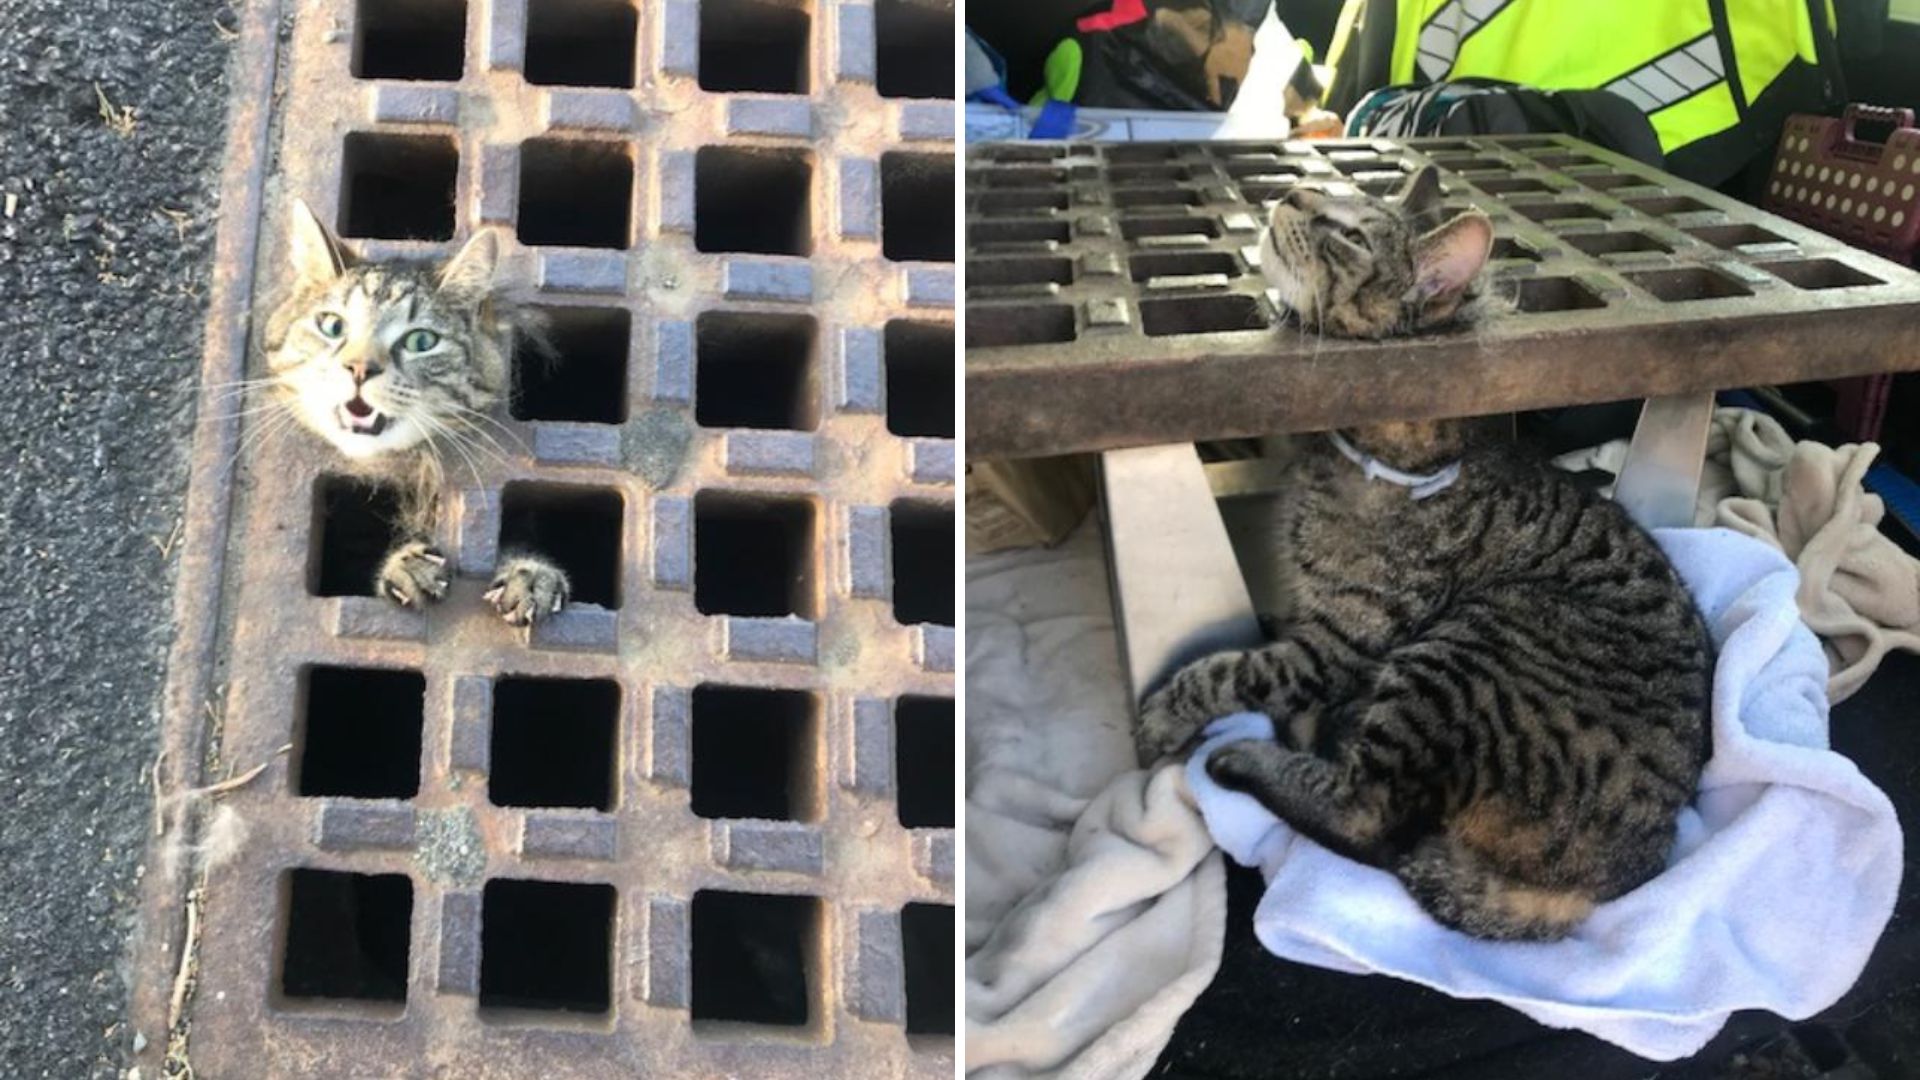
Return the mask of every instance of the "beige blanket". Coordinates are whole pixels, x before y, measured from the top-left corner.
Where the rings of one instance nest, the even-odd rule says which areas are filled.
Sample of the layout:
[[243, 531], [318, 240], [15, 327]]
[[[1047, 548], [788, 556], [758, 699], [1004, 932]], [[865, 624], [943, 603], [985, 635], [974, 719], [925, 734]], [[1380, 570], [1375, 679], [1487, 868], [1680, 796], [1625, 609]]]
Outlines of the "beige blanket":
[[1908, 555], [1878, 529], [1885, 512], [1883, 499], [1865, 491], [1861, 481], [1880, 449], [1873, 443], [1832, 448], [1815, 442], [1800, 442], [1782, 472], [1781, 497], [1776, 510], [1758, 499], [1732, 498], [1720, 502], [1716, 521], [1778, 547], [1794, 562], [1802, 578], [1796, 599], [1803, 618], [1821, 639], [1832, 668], [1828, 691], [1834, 704], [1844, 700], [1866, 682], [1890, 649], [1920, 652], [1920, 561]]
[[[1832, 703], [1843, 701], [1867, 681], [1889, 650], [1920, 651], [1920, 564], [1878, 530], [1885, 512], [1883, 499], [1864, 490], [1863, 477], [1880, 449], [1874, 443], [1833, 447], [1811, 441], [1795, 442], [1773, 418], [1749, 409], [1723, 408], [1715, 410], [1697, 506], [1696, 525], [1725, 525], [1769, 543], [1792, 559], [1802, 579], [1797, 598], [1802, 618], [1821, 639], [1832, 668], [1829, 691]], [[1555, 459], [1562, 468], [1619, 471], [1628, 441], [1618, 440]]]

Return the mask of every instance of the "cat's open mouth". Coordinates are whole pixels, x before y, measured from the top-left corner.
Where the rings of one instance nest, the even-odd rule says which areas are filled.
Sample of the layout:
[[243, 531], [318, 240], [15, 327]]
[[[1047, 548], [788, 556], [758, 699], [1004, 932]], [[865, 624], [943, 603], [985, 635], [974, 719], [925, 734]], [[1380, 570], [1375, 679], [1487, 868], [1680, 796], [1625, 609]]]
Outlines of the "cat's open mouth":
[[342, 428], [347, 431], [368, 436], [379, 436], [388, 425], [389, 417], [372, 406], [361, 397], [356, 396], [337, 409], [337, 418]]

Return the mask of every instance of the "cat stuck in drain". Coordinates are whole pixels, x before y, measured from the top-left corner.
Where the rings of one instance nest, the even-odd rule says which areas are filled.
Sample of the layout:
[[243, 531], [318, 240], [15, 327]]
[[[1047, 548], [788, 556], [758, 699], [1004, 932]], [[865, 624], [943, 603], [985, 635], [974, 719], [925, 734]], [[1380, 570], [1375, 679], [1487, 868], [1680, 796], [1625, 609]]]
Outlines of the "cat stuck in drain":
[[[1293, 605], [1266, 646], [1214, 655], [1184, 668], [1144, 700], [1136, 739], [1143, 764], [1184, 749], [1211, 719], [1249, 710], [1273, 716], [1279, 740], [1231, 743], [1208, 758], [1208, 772], [1224, 786], [1247, 792], [1302, 833], [1333, 850], [1392, 872], [1439, 922], [1490, 939], [1553, 940], [1569, 934], [1597, 904], [1635, 889], [1666, 867], [1680, 809], [1693, 797], [1709, 747], [1710, 639], [1692, 598], [1655, 542], [1618, 507], [1465, 421], [1381, 424], [1301, 439], [1270, 533]], [[1490, 219], [1472, 209], [1444, 219], [1438, 177], [1428, 167], [1388, 198], [1295, 188], [1276, 204], [1260, 250], [1264, 275], [1303, 332], [1385, 339], [1463, 325], [1488, 315], [1481, 275], [1494, 237]]]
[[[418, 608], [445, 598], [453, 581], [448, 561], [432, 542], [450, 453], [468, 455], [491, 444], [492, 411], [507, 394], [514, 335], [538, 332], [529, 315], [494, 294], [494, 276], [500, 247], [494, 230], [479, 230], [443, 265], [359, 262], [352, 257], [305, 204], [295, 199], [290, 216], [291, 287], [266, 324], [263, 337], [271, 393], [300, 424], [324, 441], [363, 479], [391, 485], [398, 493], [392, 545], [380, 562], [371, 590], [405, 607]], [[508, 624], [526, 629], [564, 609], [571, 591], [566, 571], [536, 552], [503, 552], [485, 598]]]

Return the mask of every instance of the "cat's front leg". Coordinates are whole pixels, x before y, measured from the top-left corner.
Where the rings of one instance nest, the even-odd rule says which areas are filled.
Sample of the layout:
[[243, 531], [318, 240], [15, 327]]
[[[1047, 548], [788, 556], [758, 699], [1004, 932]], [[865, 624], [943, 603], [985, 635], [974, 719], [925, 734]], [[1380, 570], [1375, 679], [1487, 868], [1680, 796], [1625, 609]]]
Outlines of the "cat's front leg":
[[523, 553], [504, 557], [485, 597], [508, 625], [527, 628], [562, 611], [571, 596], [571, 583], [564, 570], [549, 560], [536, 554]]
[[404, 607], [418, 609], [444, 598], [452, 581], [446, 558], [425, 539], [416, 538], [403, 541], [390, 550], [383, 560], [376, 576], [375, 591]]
[[1352, 641], [1317, 620], [1290, 627], [1282, 638], [1258, 649], [1221, 652], [1187, 665], [1142, 702], [1134, 741], [1143, 766], [1184, 748], [1212, 720], [1234, 713], [1252, 711], [1272, 716], [1285, 734], [1296, 717], [1343, 697], [1352, 687], [1365, 658]]

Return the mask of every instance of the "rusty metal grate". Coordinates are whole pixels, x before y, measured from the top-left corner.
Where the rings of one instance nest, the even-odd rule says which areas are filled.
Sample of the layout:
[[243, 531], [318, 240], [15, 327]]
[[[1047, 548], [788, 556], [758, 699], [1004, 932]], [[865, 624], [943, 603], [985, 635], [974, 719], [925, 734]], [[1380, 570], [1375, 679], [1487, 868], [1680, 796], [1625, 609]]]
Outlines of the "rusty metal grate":
[[[988, 144], [970, 148], [966, 195], [968, 453], [982, 457], [1052, 453], [1329, 427], [1360, 420], [1465, 415], [1894, 369], [1920, 362], [1897, 347], [1920, 308], [1920, 276], [1816, 233], [1566, 136], [1258, 143]], [[1419, 344], [1318, 341], [1287, 325], [1268, 297], [1258, 269], [1258, 241], [1270, 204], [1300, 182], [1386, 194], [1426, 162], [1440, 167], [1449, 207], [1480, 206], [1496, 223], [1493, 279], [1515, 310], [1486, 329]]]
[[[441, 258], [481, 224], [504, 229], [506, 289], [550, 314], [558, 364], [521, 354], [503, 454], [464, 461], [437, 539], [459, 571], [450, 599], [423, 616], [367, 595], [394, 501], [304, 439], [256, 431], [209, 396], [203, 406], [166, 730], [171, 788], [216, 780], [230, 764], [274, 763], [259, 780], [223, 797], [252, 828], [238, 857], [212, 872], [200, 908], [189, 1048], [199, 1076], [950, 1076], [953, 1056], [953, 252], [938, 223], [951, 221], [953, 109], [950, 96], [952, 5], [811, 0], [329, 0], [297, 6], [261, 0], [243, 25], [219, 277], [204, 372], [211, 385], [258, 373], [245, 326], [279, 284], [286, 202], [303, 197], [366, 257]], [[148, 1075], [160, 1073], [189, 880], [164, 864], [146, 882], [136, 1001]], [[523, 643], [479, 601], [498, 551], [527, 540], [569, 568], [576, 602]]]

